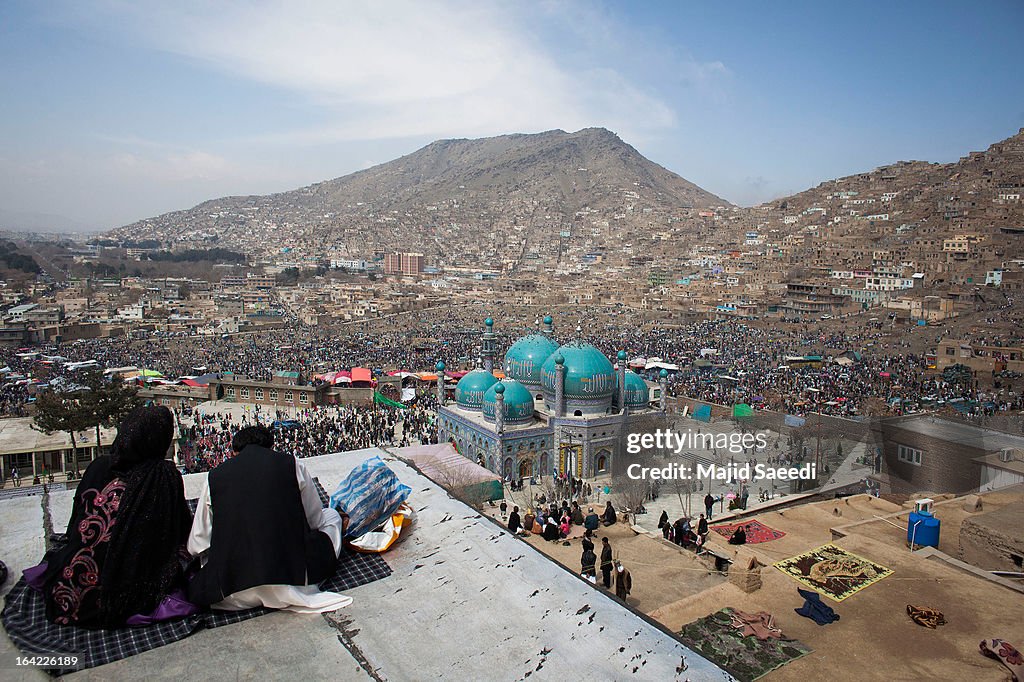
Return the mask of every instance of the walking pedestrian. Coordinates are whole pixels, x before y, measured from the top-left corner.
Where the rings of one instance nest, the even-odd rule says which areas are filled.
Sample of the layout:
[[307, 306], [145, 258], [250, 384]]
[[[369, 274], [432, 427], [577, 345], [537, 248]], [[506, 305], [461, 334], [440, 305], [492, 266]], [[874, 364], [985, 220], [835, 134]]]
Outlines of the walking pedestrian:
[[607, 537], [602, 537], [602, 548], [600, 560], [600, 566], [602, 574], [604, 587], [611, 590], [611, 575], [613, 567], [612, 550], [611, 546]]
[[619, 562], [615, 562], [616, 576], [616, 587], [615, 585], [616, 596], [625, 603], [627, 596], [631, 593], [632, 584], [631, 573]]

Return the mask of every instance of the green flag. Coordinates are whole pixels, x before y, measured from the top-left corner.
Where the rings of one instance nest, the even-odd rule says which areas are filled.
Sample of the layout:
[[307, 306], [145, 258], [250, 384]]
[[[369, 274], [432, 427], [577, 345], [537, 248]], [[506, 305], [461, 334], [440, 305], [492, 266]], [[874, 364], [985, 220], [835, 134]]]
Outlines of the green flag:
[[374, 402], [379, 403], [386, 405], [403, 409], [408, 409], [407, 406], [399, 402], [390, 399], [378, 392], [376, 390], [374, 393]]

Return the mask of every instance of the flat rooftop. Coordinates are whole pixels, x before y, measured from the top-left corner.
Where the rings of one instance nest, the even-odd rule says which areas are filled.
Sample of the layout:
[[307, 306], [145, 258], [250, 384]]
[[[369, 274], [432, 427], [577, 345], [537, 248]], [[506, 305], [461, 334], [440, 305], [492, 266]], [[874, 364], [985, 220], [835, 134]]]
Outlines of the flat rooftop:
[[905, 419], [882, 423], [882, 428], [894, 428], [912, 432], [928, 437], [955, 443], [980, 450], [990, 452], [1008, 448], [1024, 449], [1024, 437], [1004, 432], [927, 416], [915, 416]]
[[[19, 417], [0, 419], [0, 454], [45, 452], [72, 448], [70, 436], [65, 432], [57, 432], [46, 434], [33, 428], [33, 417]], [[76, 440], [79, 448], [95, 446], [95, 428], [76, 433]], [[101, 428], [101, 435], [104, 444], [109, 445], [116, 435], [116, 429]], [[23, 478], [27, 475], [31, 479], [31, 470], [21, 472]]]
[[[927, 548], [913, 554], [906, 543], [906, 524], [910, 509], [865, 494], [749, 516], [787, 535], [773, 541], [736, 548], [712, 531], [709, 542], [718, 554], [753, 556], [765, 566], [761, 568], [762, 588], [748, 594], [728, 581], [655, 610], [649, 615], [674, 630], [727, 606], [748, 612], [769, 611], [785, 634], [806, 644], [815, 651], [768, 674], [765, 680], [802, 682], [821, 678], [822, 671], [833, 671], [843, 679], [856, 673], [858, 679], [915, 680], [1006, 680], [1005, 669], [979, 654], [977, 642], [986, 637], [1020, 638], [1020, 611], [1024, 600], [1020, 585], [984, 577], [981, 570], [942, 559]], [[822, 598], [842, 619], [823, 627], [793, 612], [804, 603], [796, 588], [808, 588], [771, 565], [816, 548], [828, 542], [893, 570], [893, 574], [838, 602]], [[955, 558], [959, 550], [959, 528], [965, 519], [982, 514], [1018, 508], [1024, 497], [1024, 485], [983, 495], [983, 510], [976, 512], [965, 511], [962, 498], [938, 501], [933, 510], [942, 523], [939, 550]], [[934, 630], [914, 624], [906, 614], [906, 605], [935, 608], [942, 612], [949, 623]]]
[[[261, 677], [324, 678], [352, 680], [473, 679], [576, 679], [583, 673], [592, 679], [728, 680], [733, 678], [683, 645], [666, 630], [593, 587], [447, 493], [410, 466], [377, 448], [307, 459], [303, 461], [329, 492], [354, 467], [371, 455], [381, 455], [412, 492], [409, 502], [418, 514], [409, 535], [384, 556], [394, 573], [388, 578], [350, 590], [354, 603], [330, 616], [275, 613], [211, 631], [201, 631], [185, 640], [120, 661], [71, 675], [73, 679], [104, 680], [200, 678], [218, 680]], [[60, 490], [44, 498], [26, 497], [0, 501], [0, 545], [13, 578], [43, 555], [44, 511], [51, 516], [54, 529], [62, 530], [70, 515], [73, 492]], [[198, 496], [206, 474], [185, 475], [186, 496]], [[4, 671], [6, 679], [44, 679], [44, 672], [24, 670]], [[13, 655], [11, 641], [0, 636], [0, 656]]]

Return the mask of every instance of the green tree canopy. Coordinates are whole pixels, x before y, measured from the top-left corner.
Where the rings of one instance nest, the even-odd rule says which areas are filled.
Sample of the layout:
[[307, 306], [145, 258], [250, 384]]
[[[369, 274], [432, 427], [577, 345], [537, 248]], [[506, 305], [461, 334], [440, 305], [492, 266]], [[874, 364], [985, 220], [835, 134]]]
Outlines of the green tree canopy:
[[84, 408], [81, 403], [82, 394], [49, 390], [41, 394], [35, 402], [34, 428], [48, 434], [59, 432], [64, 432], [70, 435], [76, 466], [78, 459], [78, 448], [75, 434], [88, 428], [92, 425], [90, 411]]

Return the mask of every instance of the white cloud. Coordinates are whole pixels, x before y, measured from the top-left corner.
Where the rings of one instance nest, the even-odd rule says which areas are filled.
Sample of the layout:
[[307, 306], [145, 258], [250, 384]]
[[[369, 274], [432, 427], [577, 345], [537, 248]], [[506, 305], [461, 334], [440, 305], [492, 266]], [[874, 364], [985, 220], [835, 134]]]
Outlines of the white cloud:
[[108, 160], [109, 168], [112, 172], [166, 182], [182, 182], [200, 180], [219, 180], [238, 176], [240, 169], [225, 158], [208, 152], [190, 150], [152, 156], [128, 152], [123, 152], [112, 155]]
[[[666, 102], [636, 86], [601, 59], [600, 51], [588, 50], [587, 65], [561, 63], [555, 51], [538, 43], [529, 29], [530, 20], [543, 20], [543, 14], [509, 4], [457, 1], [364, 3], [324, 0], [248, 2], [103, 3], [94, 8], [91, 21], [117, 26], [146, 44], [193, 59], [215, 69], [288, 91], [326, 110], [328, 123], [310, 129], [269, 132], [264, 141], [313, 144], [336, 141], [413, 137], [476, 136], [561, 128], [571, 130], [589, 126], [607, 126], [627, 137], [672, 128], [676, 116]], [[719, 63], [704, 65], [692, 62], [693, 79], [713, 79], [724, 67]], [[592, 25], [604, 25], [607, 19], [598, 15]]]

